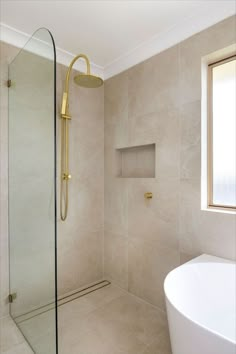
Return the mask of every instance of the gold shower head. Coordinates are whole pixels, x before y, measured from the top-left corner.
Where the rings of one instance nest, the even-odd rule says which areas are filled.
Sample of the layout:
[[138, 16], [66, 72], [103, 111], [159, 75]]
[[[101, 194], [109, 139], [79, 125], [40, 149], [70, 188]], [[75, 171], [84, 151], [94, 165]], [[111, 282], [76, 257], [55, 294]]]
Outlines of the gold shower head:
[[79, 74], [75, 76], [74, 80], [77, 85], [88, 88], [95, 88], [99, 87], [103, 85], [103, 80], [99, 77], [90, 74], [90, 64], [89, 60], [87, 56], [83, 54], [79, 54], [71, 62], [67, 71], [66, 78], [65, 87], [62, 100], [61, 113], [62, 118], [69, 118], [70, 116], [68, 112], [68, 108], [69, 88], [69, 83], [71, 71], [74, 64], [80, 58], [85, 60], [87, 66], [87, 70], [86, 74], [84, 73], [79, 73]]
[[100, 77], [93, 75], [87, 73], [87, 74], [80, 73], [74, 77], [74, 82], [78, 85], [87, 88], [97, 88], [103, 85], [103, 81]]

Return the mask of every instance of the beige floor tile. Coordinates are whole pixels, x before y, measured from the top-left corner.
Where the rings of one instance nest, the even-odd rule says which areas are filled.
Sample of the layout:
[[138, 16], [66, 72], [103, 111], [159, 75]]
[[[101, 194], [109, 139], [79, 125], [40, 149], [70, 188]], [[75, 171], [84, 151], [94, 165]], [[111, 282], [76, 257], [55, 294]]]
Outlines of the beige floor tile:
[[55, 334], [55, 310], [51, 310], [31, 318], [27, 320], [20, 322], [18, 325], [20, 329], [27, 339], [31, 342], [39, 338], [39, 337], [46, 336], [49, 332], [53, 332], [53, 330]]
[[[167, 334], [167, 325], [166, 314], [162, 311], [138, 298], [115, 286], [111, 285], [59, 307], [59, 354], [155, 354], [170, 354], [169, 347], [169, 340]], [[55, 332], [47, 324], [43, 319], [51, 318], [49, 312], [24, 322], [24, 332], [30, 337], [33, 347], [37, 354], [55, 354]], [[22, 341], [24, 340], [19, 331], [12, 321], [6, 320], [5, 330], [10, 328], [14, 336], [7, 337], [8, 346], [4, 346], [3, 354], [32, 354], [28, 346]]]
[[10, 317], [8, 317], [1, 319], [1, 321], [0, 326], [1, 324], [0, 333], [0, 351], [3, 352], [9, 350], [13, 347], [24, 342], [24, 338], [19, 330], [13, 321]]
[[74, 300], [63, 305], [58, 308], [58, 322], [59, 328], [68, 326], [70, 324], [75, 321], [75, 322], [78, 321], [86, 316], [91, 312], [95, 310], [96, 308], [95, 304], [91, 301], [87, 300], [87, 298], [86, 297], [82, 297]]
[[68, 350], [72, 354], [139, 354], [143, 353], [148, 347], [149, 343], [154, 343], [154, 340], [164, 331], [166, 331], [167, 325], [166, 317], [165, 313], [148, 304], [134, 296], [112, 285], [86, 296], [86, 300], [91, 301], [98, 306], [97, 309], [82, 317], [78, 316], [77, 319], [72, 320], [67, 326], [60, 326], [59, 337], [59, 354], [67, 354]]
[[[50, 332], [42, 336], [40, 336], [32, 341], [32, 347], [34, 350], [35, 354], [56, 354], [56, 344], [55, 331], [51, 332]], [[65, 354], [69, 354], [68, 350]]]
[[22, 343], [20, 344], [12, 347], [8, 350], [3, 352], [2, 354], [33, 354], [33, 352], [27, 343]]
[[[111, 315], [110, 319], [105, 315], [103, 307], [94, 313], [88, 326], [89, 330], [85, 336], [89, 336], [93, 333], [96, 333], [99, 337], [105, 341], [108, 341], [107, 345], [110, 345], [111, 348], [115, 348], [123, 353], [141, 353], [145, 347], [145, 343], [139, 339], [129, 323], [123, 323], [117, 319]], [[113, 354], [113, 351], [110, 353]], [[117, 300], [113, 301], [116, 302]]]
[[169, 336], [167, 331], [163, 332], [149, 345], [147, 347], [143, 354], [172, 354]]
[[122, 333], [125, 332], [125, 336], [133, 336], [135, 340], [147, 344], [157, 336], [167, 325], [165, 313], [129, 294], [115, 300], [95, 311], [92, 315], [93, 319], [89, 325], [89, 327], [95, 330], [99, 326], [106, 329], [110, 336], [115, 338], [119, 338], [118, 342], [121, 342]]
[[81, 337], [78, 341], [74, 343], [70, 343], [67, 347], [59, 347], [59, 354], [68, 354], [66, 353], [75, 354], [119, 354], [118, 350], [115, 348], [109, 338], [104, 338], [104, 336], [100, 336], [100, 333], [99, 333], [95, 331], [89, 331], [85, 336]]

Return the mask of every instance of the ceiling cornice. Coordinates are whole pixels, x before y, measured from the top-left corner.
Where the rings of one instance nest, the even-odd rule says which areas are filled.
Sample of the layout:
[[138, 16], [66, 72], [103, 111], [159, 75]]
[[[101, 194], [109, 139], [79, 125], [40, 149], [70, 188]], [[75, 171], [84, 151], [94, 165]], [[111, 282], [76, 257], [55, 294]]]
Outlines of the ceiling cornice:
[[[18, 30], [3, 23], [0, 23], [0, 40], [4, 42], [12, 45], [18, 48], [23, 48], [27, 42], [32, 36], [24, 32]], [[69, 52], [57, 47], [56, 50], [57, 62], [66, 66], [69, 66], [70, 62], [75, 56], [75, 54]], [[91, 70], [93, 74], [104, 78], [104, 68], [91, 62]], [[78, 61], [74, 64], [74, 68], [82, 72], [86, 71], [86, 65], [84, 61]], [[32, 45], [30, 49], [33, 52], [37, 52], [37, 54], [40, 54], [39, 49], [37, 45]], [[39, 42], [44, 43], [41, 41], [36, 40], [38, 44]], [[44, 45], [43, 50], [46, 46]], [[45, 52], [45, 50], [42, 51]]]
[[[220, 1], [213, 11], [211, 7], [209, 10], [205, 7], [204, 11], [196, 12], [194, 17], [182, 19], [181, 23], [174, 26], [167, 31], [163, 32], [124, 54], [104, 67], [104, 68], [91, 62], [91, 69], [92, 73], [106, 79], [116, 75], [149, 58], [174, 45], [199, 32], [235, 14], [235, 1], [228, 1], [222, 2]], [[31, 37], [30, 35], [7, 25], [3, 23], [0, 23], [0, 40], [20, 48], [22, 48]], [[57, 62], [67, 66], [76, 55], [57, 47]], [[86, 69], [85, 64], [82, 60], [75, 63], [75, 69], [84, 72]]]
[[163, 32], [138, 46], [118, 58], [104, 67], [104, 78], [107, 79], [137, 64], [146, 60], [151, 57], [180, 42], [205, 29], [235, 14], [236, 12], [236, 6], [234, 1], [225, 1], [225, 3], [219, 3], [217, 7], [215, 7], [214, 11], [203, 11], [196, 13], [194, 17], [183, 19], [181, 23], [172, 27], [172, 28], [165, 32]]

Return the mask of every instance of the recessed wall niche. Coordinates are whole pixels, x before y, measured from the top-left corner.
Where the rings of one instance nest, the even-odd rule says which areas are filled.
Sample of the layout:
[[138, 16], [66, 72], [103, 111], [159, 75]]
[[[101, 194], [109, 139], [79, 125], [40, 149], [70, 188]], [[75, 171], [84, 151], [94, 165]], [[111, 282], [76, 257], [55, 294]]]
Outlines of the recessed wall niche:
[[155, 178], [155, 144], [150, 144], [146, 145], [136, 146], [116, 149], [118, 156], [117, 161], [118, 167], [117, 169], [118, 173], [118, 177], [125, 178]]

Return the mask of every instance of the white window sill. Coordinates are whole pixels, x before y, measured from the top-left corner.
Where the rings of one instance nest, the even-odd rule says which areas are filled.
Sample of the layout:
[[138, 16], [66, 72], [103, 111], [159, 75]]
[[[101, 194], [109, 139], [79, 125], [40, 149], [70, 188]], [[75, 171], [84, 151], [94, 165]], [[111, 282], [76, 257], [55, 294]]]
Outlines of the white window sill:
[[236, 210], [226, 209], [228, 208], [212, 207], [202, 207], [201, 209], [202, 211], [213, 212], [219, 213], [228, 214], [236, 215]]

